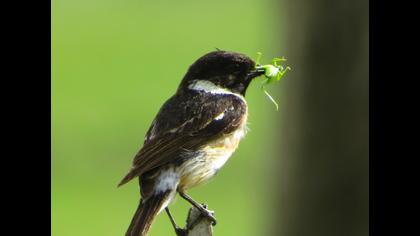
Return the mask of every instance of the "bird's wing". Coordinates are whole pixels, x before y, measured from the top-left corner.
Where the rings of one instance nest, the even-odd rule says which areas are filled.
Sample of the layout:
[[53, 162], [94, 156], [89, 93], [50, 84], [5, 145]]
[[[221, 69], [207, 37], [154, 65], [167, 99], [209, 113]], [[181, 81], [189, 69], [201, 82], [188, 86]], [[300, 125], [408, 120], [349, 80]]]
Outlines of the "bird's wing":
[[119, 184], [119, 186], [126, 183], [135, 177], [170, 162], [175, 162], [183, 157], [183, 153], [197, 150], [201, 146], [218, 137], [236, 130], [241, 123], [247, 108], [244, 100], [234, 95], [207, 95], [203, 93], [198, 93], [193, 96], [180, 102], [172, 98], [161, 109], [146, 136], [145, 143], [141, 150], [137, 154], [134, 159], [132, 168]]

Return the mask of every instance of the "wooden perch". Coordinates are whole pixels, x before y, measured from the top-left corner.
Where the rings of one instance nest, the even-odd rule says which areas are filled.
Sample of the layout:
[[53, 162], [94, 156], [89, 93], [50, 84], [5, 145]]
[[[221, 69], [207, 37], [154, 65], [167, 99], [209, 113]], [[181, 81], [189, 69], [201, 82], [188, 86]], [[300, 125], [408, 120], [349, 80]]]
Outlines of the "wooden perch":
[[212, 236], [213, 234], [213, 229], [212, 222], [210, 219], [203, 215], [201, 213], [197, 208], [193, 207], [191, 207], [188, 214], [187, 219], [187, 224], [185, 228], [186, 232], [186, 236]]

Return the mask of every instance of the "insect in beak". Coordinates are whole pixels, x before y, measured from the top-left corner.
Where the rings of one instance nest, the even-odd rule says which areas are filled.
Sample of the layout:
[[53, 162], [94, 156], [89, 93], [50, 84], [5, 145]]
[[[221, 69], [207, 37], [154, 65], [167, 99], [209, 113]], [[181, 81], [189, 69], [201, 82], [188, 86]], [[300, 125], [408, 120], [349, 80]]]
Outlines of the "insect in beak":
[[278, 64], [278, 62], [283, 62], [287, 60], [284, 57], [280, 58], [275, 58], [273, 59], [271, 64], [264, 65], [260, 65], [260, 60], [262, 53], [258, 52], [257, 55], [255, 71], [263, 72], [266, 78], [261, 88], [264, 92], [275, 105], [276, 106], [276, 110], [278, 110], [278, 105], [277, 103], [270, 94], [266, 91], [265, 86], [266, 85], [274, 81], [275, 80], [280, 80], [288, 70], [292, 70], [289, 66], [283, 67], [284, 66]]

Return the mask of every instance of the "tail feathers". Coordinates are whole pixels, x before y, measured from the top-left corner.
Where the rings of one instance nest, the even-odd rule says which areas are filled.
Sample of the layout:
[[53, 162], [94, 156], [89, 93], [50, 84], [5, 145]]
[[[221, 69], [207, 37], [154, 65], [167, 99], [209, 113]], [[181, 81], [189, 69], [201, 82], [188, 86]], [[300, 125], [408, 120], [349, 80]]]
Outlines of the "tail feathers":
[[125, 236], [146, 236], [156, 216], [164, 205], [168, 198], [170, 191], [168, 191], [163, 193], [151, 196], [145, 200], [142, 199], [139, 205], [128, 229]]
[[131, 170], [120, 182], [118, 185], [118, 187], [119, 187], [125, 184], [137, 176], [138, 175], [133, 172]]

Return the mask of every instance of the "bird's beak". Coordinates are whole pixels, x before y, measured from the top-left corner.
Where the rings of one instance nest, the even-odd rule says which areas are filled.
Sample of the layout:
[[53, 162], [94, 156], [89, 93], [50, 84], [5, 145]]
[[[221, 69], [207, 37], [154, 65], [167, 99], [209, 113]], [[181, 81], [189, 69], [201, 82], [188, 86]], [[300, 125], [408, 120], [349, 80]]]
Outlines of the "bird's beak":
[[248, 72], [247, 76], [247, 80], [252, 80], [252, 79], [264, 74], [265, 72], [263, 68], [259, 68], [257, 67], [256, 69], [252, 70], [249, 72]]
[[252, 70], [247, 73], [244, 81], [239, 81], [239, 82], [236, 86], [236, 90], [244, 96], [245, 96], [245, 93], [248, 86], [251, 83], [252, 79], [253, 79], [265, 73], [265, 70], [262, 68], [258, 68], [258, 67]]

